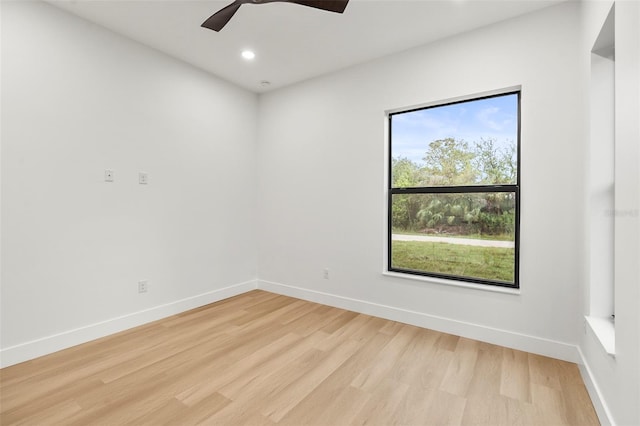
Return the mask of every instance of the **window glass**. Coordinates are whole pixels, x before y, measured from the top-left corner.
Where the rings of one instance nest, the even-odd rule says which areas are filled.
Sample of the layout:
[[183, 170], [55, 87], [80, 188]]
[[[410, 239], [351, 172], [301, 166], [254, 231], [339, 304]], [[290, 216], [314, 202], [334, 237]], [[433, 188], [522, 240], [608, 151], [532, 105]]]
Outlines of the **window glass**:
[[390, 153], [388, 251], [388, 269], [392, 271], [504, 286], [518, 287], [519, 203], [520, 196], [519, 177], [519, 116], [520, 92], [509, 93], [391, 114], [389, 118]]
[[391, 264], [393, 268], [415, 271], [426, 271], [436, 274], [460, 276], [510, 283], [514, 282], [515, 264], [515, 192], [501, 192], [500, 193], [394, 194], [392, 198], [392, 213]]
[[517, 178], [518, 104], [518, 94], [504, 95], [415, 110], [391, 115], [391, 148], [393, 187], [447, 186], [455, 185], [504, 184], [516, 184]]

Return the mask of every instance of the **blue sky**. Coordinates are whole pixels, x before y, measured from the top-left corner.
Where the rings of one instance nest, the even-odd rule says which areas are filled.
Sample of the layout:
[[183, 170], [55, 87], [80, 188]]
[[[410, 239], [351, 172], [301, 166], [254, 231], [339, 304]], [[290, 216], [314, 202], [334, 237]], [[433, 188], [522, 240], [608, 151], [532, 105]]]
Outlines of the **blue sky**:
[[495, 139], [498, 147], [517, 143], [517, 95], [514, 94], [436, 107], [411, 112], [392, 115], [392, 157], [405, 157], [421, 165], [430, 142], [440, 139], [449, 138], [462, 139], [470, 143], [489, 138]]

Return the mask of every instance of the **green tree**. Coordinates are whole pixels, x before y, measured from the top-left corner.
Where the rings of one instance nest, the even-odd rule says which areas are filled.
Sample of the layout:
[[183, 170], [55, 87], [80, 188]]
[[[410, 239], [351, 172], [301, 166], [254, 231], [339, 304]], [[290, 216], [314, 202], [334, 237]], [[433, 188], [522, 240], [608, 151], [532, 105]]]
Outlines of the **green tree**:
[[474, 183], [478, 176], [478, 169], [474, 166], [473, 161], [475, 154], [466, 141], [462, 140], [456, 140], [452, 138], [447, 138], [430, 142], [424, 158], [425, 164], [425, 172], [427, 176], [428, 185], [441, 186], [464, 185], [469, 185]]
[[[394, 196], [392, 207], [392, 226], [397, 229], [410, 230], [416, 230], [417, 213], [420, 209], [420, 201], [418, 196], [409, 194]], [[421, 175], [423, 172], [417, 164], [406, 158], [392, 158], [392, 187], [417, 187], [421, 185]]]
[[419, 166], [412, 161], [406, 158], [401, 157], [392, 159], [392, 187], [416, 187], [421, 185], [421, 179], [420, 177], [422, 172]]
[[[467, 141], [448, 138], [433, 141], [429, 144], [421, 165], [402, 157], [392, 159], [392, 187], [448, 186], [486, 184], [504, 184], [515, 183], [517, 170], [515, 145], [505, 148], [499, 149], [494, 139], [482, 139], [470, 145]], [[511, 193], [467, 194], [410, 194], [394, 195], [392, 206], [392, 225], [394, 229], [414, 231], [428, 229], [435, 229], [439, 232], [452, 232], [492, 234], [512, 234], [515, 221], [515, 210]]]
[[515, 144], [511, 144], [508, 148], [497, 149], [494, 139], [482, 139], [475, 143], [474, 150], [473, 166], [477, 170], [479, 179], [478, 183], [487, 184], [515, 184], [517, 171]]

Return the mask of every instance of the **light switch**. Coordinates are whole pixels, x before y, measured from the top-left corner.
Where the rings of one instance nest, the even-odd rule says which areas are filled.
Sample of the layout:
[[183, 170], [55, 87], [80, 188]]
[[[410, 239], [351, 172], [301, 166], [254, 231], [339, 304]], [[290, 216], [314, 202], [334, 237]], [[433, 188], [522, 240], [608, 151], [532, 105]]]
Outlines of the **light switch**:
[[104, 178], [105, 182], [113, 182], [114, 180], [114, 171], [109, 169], [107, 169], [106, 171], [105, 169]]
[[139, 184], [148, 184], [148, 174], [145, 172], [139, 172]]

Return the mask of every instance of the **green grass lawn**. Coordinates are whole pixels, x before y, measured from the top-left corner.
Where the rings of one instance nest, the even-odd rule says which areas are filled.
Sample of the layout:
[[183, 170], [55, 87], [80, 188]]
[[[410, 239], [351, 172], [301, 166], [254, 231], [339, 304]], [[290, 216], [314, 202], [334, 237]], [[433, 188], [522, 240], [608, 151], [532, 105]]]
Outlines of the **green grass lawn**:
[[479, 247], [455, 244], [414, 241], [392, 241], [392, 268], [407, 269], [451, 275], [502, 281], [512, 283], [514, 279], [514, 258], [515, 252], [513, 248]]

